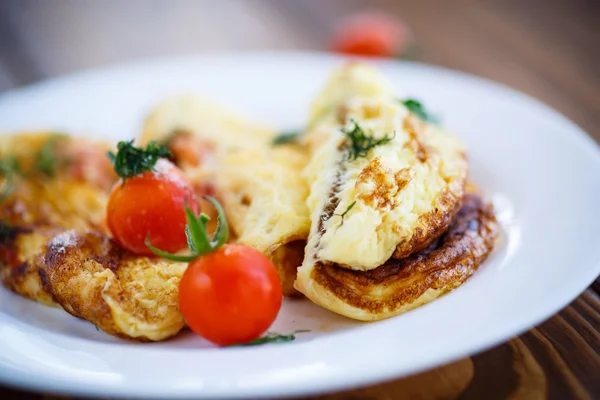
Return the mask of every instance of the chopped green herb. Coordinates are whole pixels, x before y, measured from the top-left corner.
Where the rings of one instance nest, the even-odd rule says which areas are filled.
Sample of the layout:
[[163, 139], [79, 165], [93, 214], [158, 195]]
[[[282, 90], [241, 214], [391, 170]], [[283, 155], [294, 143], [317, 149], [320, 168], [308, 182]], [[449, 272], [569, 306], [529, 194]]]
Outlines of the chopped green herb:
[[0, 221], [0, 244], [6, 244], [16, 239], [17, 235], [20, 233], [26, 233], [31, 230], [25, 228], [16, 226], [12, 226], [5, 221]]
[[324, 221], [326, 221], [330, 219], [334, 216], [340, 216], [341, 218], [341, 222], [339, 226], [342, 226], [344, 222], [344, 218], [347, 213], [355, 206], [356, 202], [355, 200], [354, 202], [352, 202], [342, 214], [332, 214], [331, 216], [327, 217], [326, 217], [322, 215], [321, 218]]
[[346, 128], [342, 128], [342, 133], [346, 135], [349, 139], [348, 154], [347, 160], [355, 160], [361, 157], [366, 157], [369, 151], [373, 148], [380, 145], [386, 144], [393, 140], [395, 136], [389, 136], [386, 134], [383, 138], [377, 139], [371, 134], [366, 133], [355, 120], [350, 120], [354, 127], [350, 129]]
[[277, 145], [289, 143], [297, 141], [302, 132], [301, 130], [295, 130], [291, 131], [286, 131], [282, 132], [275, 137], [274, 137], [272, 141], [272, 145]]
[[420, 102], [416, 100], [412, 99], [407, 99], [399, 101], [410, 110], [409, 111], [424, 121], [434, 123], [438, 123], [439, 119], [435, 116], [428, 112]]
[[93, 322], [92, 322], [95, 327], [97, 332], [101, 331], [100, 330], [97, 324], [97, 321], [96, 314], [97, 313], [93, 312], [92, 313]]
[[66, 160], [59, 160], [56, 154], [57, 140], [64, 139], [64, 135], [58, 134], [54, 134], [48, 137], [48, 138], [38, 151], [34, 164], [34, 170], [48, 177], [52, 177], [55, 173], [58, 166]]
[[133, 140], [130, 141], [120, 141], [117, 146], [118, 153], [108, 152], [108, 156], [114, 167], [115, 173], [125, 180], [126, 179], [135, 176], [144, 172], [154, 170], [155, 163], [161, 158], [166, 158], [172, 155], [164, 146], [152, 141], [147, 145], [146, 149], [138, 148], [133, 145]]
[[343, 225], [345, 215], [355, 206], [356, 202], [357, 201], [353, 201], [348, 207], [341, 215], [339, 215], [341, 218], [341, 222], [340, 226]]
[[1, 221], [0, 224], [0, 243], [4, 244], [9, 242], [12, 239], [14, 239], [14, 234], [13, 227], [9, 225], [6, 221]]
[[251, 346], [272, 343], [288, 342], [296, 340], [296, 334], [310, 332], [310, 330], [296, 330], [291, 333], [286, 335], [270, 332], [263, 336], [250, 342], [237, 345], [233, 346]]
[[0, 174], [4, 176], [5, 180], [4, 186], [1, 191], [0, 198], [0, 202], [3, 202], [12, 192], [14, 188], [15, 178], [16, 175], [21, 173], [21, 169], [17, 159], [13, 156], [9, 156], [2, 159], [0, 159]]

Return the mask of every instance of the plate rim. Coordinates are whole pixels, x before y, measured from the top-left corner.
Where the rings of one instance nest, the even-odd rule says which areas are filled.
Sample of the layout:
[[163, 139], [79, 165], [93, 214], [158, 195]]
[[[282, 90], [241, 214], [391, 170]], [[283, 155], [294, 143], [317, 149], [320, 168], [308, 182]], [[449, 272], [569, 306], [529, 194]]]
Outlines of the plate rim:
[[[73, 73], [59, 75], [50, 79], [6, 91], [0, 95], [0, 107], [13, 96], [27, 96], [30, 92], [54, 86], [60, 86], [79, 79], [93, 79], [97, 75], [111, 74], [129, 69], [146, 68], [150, 65], [157, 67], [161, 65], [195, 62], [217, 58], [233, 58], [238, 59], [249, 58], [298, 57], [322, 61], [342, 61], [347, 58], [320, 52], [288, 51], [249, 51], [247, 52], [218, 52], [198, 55], [168, 56], [142, 59], [88, 69]], [[539, 110], [560, 120], [570, 130], [559, 129], [561, 135], [568, 135], [570, 140], [574, 141], [580, 151], [591, 157], [600, 170], [600, 147], [583, 129], [558, 111], [538, 99], [509, 86], [486, 78], [462, 71], [425, 63], [410, 61], [401, 61], [372, 58], [365, 58], [372, 64], [389, 66], [406, 64], [446, 75], [456, 75], [493, 90], [499, 90], [522, 99]], [[512, 332], [508, 336], [516, 336], [550, 318], [584, 292], [600, 273], [600, 260], [596, 260], [594, 267], [590, 269], [586, 280], [581, 279], [577, 293], [563, 296], [554, 301], [548, 301], [553, 304], [544, 308], [556, 310], [551, 312], [539, 312], [535, 318], [526, 318], [531, 322], [519, 329], [508, 329], [501, 331], [493, 338], [476, 341], [467, 354], [462, 350], [454, 348], [443, 357], [438, 357], [434, 365], [422, 365], [401, 376], [407, 376], [454, 361], [462, 357], [479, 353], [507, 340], [506, 330]], [[74, 385], [67, 387], [57, 381], [48, 381], [40, 382], [25, 375], [11, 374], [10, 369], [0, 363], [0, 382], [8, 386], [38, 391], [49, 391], [73, 395], [104, 396], [164, 397], [166, 393], [149, 393], [124, 387], [100, 385], [97, 389]], [[362, 375], [352, 374], [353, 382], [349, 383], [344, 380], [343, 371], [337, 380], [324, 379], [309, 387], [305, 387], [300, 391], [292, 389], [282, 392], [281, 388], [275, 385], [270, 387], [271, 391], [264, 389], [255, 393], [228, 392], [222, 394], [228, 398], [271, 397], [283, 395], [310, 395], [343, 389], [350, 389], [399, 377], [397, 371], [387, 366], [381, 370], [374, 368]], [[188, 392], [169, 393], [170, 397], [194, 397], [205, 396], [195, 390]], [[330, 336], [351, 335], [353, 332], [342, 332]], [[85, 340], [75, 338], [69, 340]], [[113, 344], [102, 344], [109, 346]]]

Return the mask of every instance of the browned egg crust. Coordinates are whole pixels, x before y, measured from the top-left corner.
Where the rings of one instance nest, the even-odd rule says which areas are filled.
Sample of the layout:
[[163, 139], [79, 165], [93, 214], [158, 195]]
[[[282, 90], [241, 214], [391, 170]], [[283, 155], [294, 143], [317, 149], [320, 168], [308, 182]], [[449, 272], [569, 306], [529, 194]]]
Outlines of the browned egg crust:
[[[109, 190], [116, 177], [95, 175], [73, 176], [64, 169], [59, 169], [51, 176], [34, 175], [16, 176], [12, 183], [0, 178], [1, 189], [12, 189], [0, 203], [0, 277], [3, 284], [13, 292], [46, 305], [60, 307], [77, 317], [85, 319], [110, 334], [139, 341], [162, 340], [177, 334], [185, 325], [178, 306], [178, 284], [186, 265], [159, 259], [133, 256], [108, 237], [104, 221]], [[12, 144], [29, 152], [25, 160], [52, 135], [22, 135], [12, 139]], [[84, 149], [83, 154], [75, 153], [82, 159], [105, 159], [106, 148], [95, 143], [81, 141], [76, 143]], [[72, 142], [65, 138], [63, 144]]]
[[430, 212], [419, 216], [418, 223], [410, 240], [399, 243], [391, 257], [395, 259], [403, 259], [415, 253], [425, 249], [446, 231], [459, 211], [461, 206], [461, 200], [464, 195], [464, 189], [465, 181], [450, 184], [449, 187], [441, 191], [436, 197], [435, 202], [436, 206]]
[[101, 231], [105, 230], [102, 219], [104, 215], [106, 193], [98, 188], [69, 180], [59, 179], [44, 181], [32, 180], [20, 181], [11, 194], [0, 205], [0, 276], [3, 284], [12, 291], [30, 299], [51, 306], [59, 306], [42, 287], [36, 264], [31, 261], [40, 253], [49, 239], [68, 229], [86, 230], [91, 229]]
[[267, 255], [276, 268], [278, 272], [282, 285], [282, 292], [284, 296], [293, 297], [302, 297], [303, 295], [294, 288], [294, 282], [296, 278], [298, 266], [301, 265], [304, 257], [304, 250], [306, 246], [306, 240], [298, 239], [277, 247], [274, 251], [268, 253]]
[[[0, 206], [0, 276], [4, 285], [12, 291], [30, 299], [50, 306], [61, 307], [73, 315], [91, 322], [104, 331], [115, 336], [143, 341], [162, 340], [175, 335], [185, 326], [178, 306], [178, 283], [184, 270], [183, 266], [163, 260], [135, 256], [125, 251], [103, 232], [99, 216], [104, 214], [104, 201], [97, 199], [102, 197], [103, 193], [81, 184], [68, 181], [22, 181], [16, 189]], [[88, 213], [70, 207], [78, 201], [85, 201], [86, 196], [95, 200], [87, 203]], [[68, 233], [69, 245], [65, 246], [54, 239]], [[73, 195], [68, 194], [74, 187], [78, 189]]]
[[186, 267], [163, 260], [136, 256], [123, 249], [107, 236], [97, 232], [77, 233], [73, 232], [68, 239], [70, 244], [66, 246], [54, 240], [50, 241], [44, 255], [36, 259], [43, 288], [64, 310], [77, 317], [87, 320], [111, 335], [140, 341], [163, 340], [175, 335], [185, 326], [178, 304], [178, 284]]
[[371, 271], [356, 271], [338, 267], [332, 264], [317, 263], [310, 277], [342, 301], [354, 307], [376, 314], [395, 310], [413, 303], [429, 289], [447, 292], [459, 286], [469, 278], [492, 250], [498, 233], [498, 225], [491, 205], [485, 203], [478, 194], [466, 194], [463, 200], [462, 206], [446, 232], [422, 251], [404, 259], [391, 259], [383, 265]]
[[[49, 292], [45, 290], [40, 279], [38, 265], [31, 258], [36, 258], [46, 242], [61, 231], [54, 228], [40, 228], [33, 232], [25, 229], [17, 228], [12, 230], [11, 237], [4, 239], [0, 245], [0, 276], [5, 287], [22, 296], [49, 306], [59, 307], [52, 297]], [[21, 249], [22, 246], [17, 245], [17, 240], [29, 243]], [[31, 250], [31, 256], [24, 256], [21, 254], [26, 247], [28, 254]]]

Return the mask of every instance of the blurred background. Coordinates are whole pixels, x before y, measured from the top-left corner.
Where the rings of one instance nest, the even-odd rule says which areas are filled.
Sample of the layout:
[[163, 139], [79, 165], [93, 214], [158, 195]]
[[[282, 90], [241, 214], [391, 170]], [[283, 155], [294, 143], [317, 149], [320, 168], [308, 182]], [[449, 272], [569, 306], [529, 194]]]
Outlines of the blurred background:
[[[175, 55], [230, 51], [273, 50], [365, 51], [389, 57], [404, 57], [466, 71], [498, 81], [533, 95], [564, 113], [596, 138], [600, 140], [600, 1], [592, 0], [231, 0], [180, 1], [176, 0], [103, 0], [1, 0], [0, 5], [0, 91], [82, 69], [147, 58]], [[378, 17], [360, 19], [364, 14], [373, 10], [381, 12]]]

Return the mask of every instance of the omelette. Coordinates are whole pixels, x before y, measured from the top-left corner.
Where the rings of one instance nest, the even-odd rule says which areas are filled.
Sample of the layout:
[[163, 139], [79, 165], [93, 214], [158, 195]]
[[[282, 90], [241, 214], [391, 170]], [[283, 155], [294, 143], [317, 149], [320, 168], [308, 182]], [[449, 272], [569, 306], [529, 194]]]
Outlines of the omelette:
[[307, 204], [310, 213], [311, 227], [303, 262], [297, 273], [295, 287], [316, 304], [350, 318], [368, 321], [388, 318], [423, 304], [458, 286], [468, 278], [492, 249], [497, 228], [492, 209], [475, 193], [465, 194], [468, 166], [466, 148], [455, 136], [425, 118], [393, 95], [390, 83], [376, 70], [362, 63], [350, 63], [335, 71], [312, 105], [308, 129], [302, 140], [311, 155], [303, 174], [310, 188]]
[[[183, 96], [167, 100], [157, 105], [147, 118], [141, 138], [142, 143], [154, 140], [165, 143], [173, 155], [173, 160], [190, 180], [198, 193], [214, 195], [222, 203], [235, 242], [253, 247], [267, 255], [277, 268], [285, 295], [298, 295], [293, 286], [297, 268], [302, 262], [306, 240], [311, 227], [306, 202], [308, 194], [308, 185], [300, 173], [307, 163], [309, 153], [301, 146], [293, 143], [275, 146], [271, 143], [276, 135], [274, 130], [246, 119], [214, 103], [191, 96]], [[204, 208], [210, 212], [212, 207]]]
[[312, 102], [310, 106], [307, 122], [307, 129], [300, 138], [300, 142], [313, 154], [332, 133], [331, 127], [346, 119], [346, 102], [354, 98], [392, 98], [393, 94], [391, 82], [375, 68], [365, 63], [359, 62], [351, 62], [332, 71], [323, 88]]
[[408, 311], [430, 302], [464, 283], [487, 257], [493, 249], [498, 232], [498, 225], [492, 208], [478, 193], [466, 193], [461, 208], [446, 231], [423, 250], [403, 259], [390, 259], [378, 268], [367, 271], [359, 271], [348, 269], [332, 263], [326, 263], [316, 259], [307, 260], [298, 271], [297, 283], [305, 295], [315, 303], [334, 312], [357, 320], [372, 321], [391, 317]]
[[[335, 70], [310, 106], [307, 122], [296, 139], [277, 144], [275, 129], [252, 121], [216, 103], [189, 95], [168, 99], [155, 106], [146, 119], [137, 146], [155, 140], [169, 148], [172, 162], [179, 166], [198, 194], [215, 196], [223, 206], [230, 228], [232, 241], [253, 247], [267, 255], [277, 269], [285, 296], [303, 295], [319, 306], [354, 320], [371, 321], [392, 317], [433, 300], [465, 282], [492, 251], [499, 228], [491, 205], [467, 182], [468, 170], [467, 150], [456, 137], [395, 97], [391, 83], [377, 70], [363, 63], [350, 63]], [[178, 305], [178, 285], [187, 264], [132, 254], [110, 238], [105, 222], [107, 198], [117, 179], [105, 154], [110, 145], [43, 132], [0, 139], [1, 198], [0, 207], [0, 276], [4, 285], [15, 293], [50, 306], [59, 307], [114, 336], [141, 341], [158, 341], [170, 338], [186, 327]], [[203, 202], [202, 211], [214, 217], [214, 208]]]
[[376, 96], [360, 96], [352, 97], [337, 105], [345, 111], [334, 120], [328, 120], [314, 128], [325, 138], [315, 150], [304, 172], [305, 178], [310, 185], [310, 193], [307, 200], [312, 227], [305, 259], [316, 258], [324, 262], [336, 263], [355, 270], [368, 270], [376, 268], [392, 257], [400, 259], [424, 248], [444, 231], [460, 207], [468, 170], [465, 147], [455, 137], [437, 126], [421, 120], [394, 97], [383, 93]]
[[162, 340], [177, 334], [185, 325], [178, 307], [178, 284], [186, 264], [135, 256], [127, 252], [108, 237], [104, 219], [109, 192], [117, 179], [106, 156], [109, 145], [43, 132], [3, 138], [0, 147], [3, 175], [3, 197], [0, 206], [0, 274], [3, 284], [12, 291], [30, 299], [51, 306], [60, 307], [77, 317], [87, 320], [109, 334], [142, 341]]

